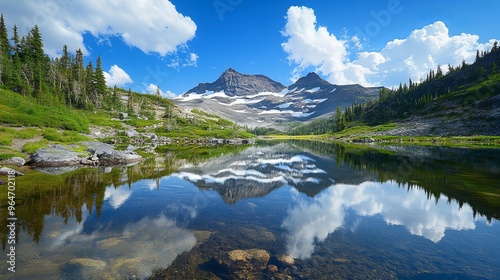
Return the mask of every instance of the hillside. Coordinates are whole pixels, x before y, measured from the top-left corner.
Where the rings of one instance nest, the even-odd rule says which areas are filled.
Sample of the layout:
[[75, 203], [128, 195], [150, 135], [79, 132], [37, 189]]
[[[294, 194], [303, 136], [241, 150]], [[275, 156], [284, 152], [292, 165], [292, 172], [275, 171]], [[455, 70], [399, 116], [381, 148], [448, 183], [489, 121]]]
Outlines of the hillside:
[[490, 52], [479, 53], [474, 63], [470, 65], [464, 63], [456, 68], [452, 67], [444, 76], [439, 66], [436, 71], [430, 71], [427, 79], [419, 84], [404, 85], [396, 90], [381, 92], [377, 102], [369, 103], [361, 107], [352, 106], [346, 110], [346, 120], [365, 123], [371, 125], [390, 123], [396, 123], [398, 127], [383, 133], [387, 135], [441, 135], [445, 136], [458, 135], [500, 135], [500, 73], [497, 67], [500, 63], [500, 52], [495, 44]]
[[82, 141], [94, 140], [114, 145], [118, 149], [124, 149], [130, 144], [135, 145], [139, 152], [154, 152], [157, 145], [204, 142], [208, 143], [214, 139], [228, 140], [238, 138], [248, 138], [252, 136], [232, 122], [199, 110], [188, 110], [174, 105], [170, 100], [123, 90], [117, 90], [117, 95], [123, 110], [109, 110], [98, 109], [93, 111], [69, 108], [64, 106], [50, 106], [39, 104], [36, 98], [21, 95], [6, 89], [0, 89], [0, 161], [17, 156], [28, 159], [30, 154], [40, 148], [44, 148], [54, 144], [61, 144], [79, 150], [78, 143]]
[[500, 135], [500, 72], [497, 67], [500, 63], [500, 53], [496, 43], [491, 50], [478, 54], [474, 63], [469, 65], [464, 62], [459, 66], [455, 67], [448, 65], [449, 70], [445, 75], [440, 65], [436, 70], [430, 70], [427, 78], [419, 83], [409, 80], [409, 84], [402, 84], [396, 89], [380, 89], [377, 98], [368, 102], [352, 104], [342, 112], [336, 114], [330, 118], [322, 118], [306, 124], [295, 126], [288, 133], [293, 134], [323, 134], [329, 132], [335, 132], [349, 128], [338, 135], [359, 137], [376, 136], [468, 136], [479, 135], [496, 136]]

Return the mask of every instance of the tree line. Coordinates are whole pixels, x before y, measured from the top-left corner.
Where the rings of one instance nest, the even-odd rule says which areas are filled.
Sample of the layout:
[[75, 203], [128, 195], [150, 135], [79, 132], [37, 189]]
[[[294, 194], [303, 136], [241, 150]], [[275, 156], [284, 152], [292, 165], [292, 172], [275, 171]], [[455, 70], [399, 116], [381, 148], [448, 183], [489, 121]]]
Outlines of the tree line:
[[27, 96], [33, 97], [41, 104], [55, 106], [67, 106], [75, 108], [92, 110], [100, 108], [113, 109], [121, 105], [117, 95], [117, 90], [110, 91], [106, 85], [100, 56], [98, 56], [95, 64], [91, 61], [84, 65], [84, 55], [81, 49], [76, 50], [75, 54], [69, 53], [67, 44], [63, 46], [61, 56], [53, 59], [44, 53], [42, 36], [37, 24], [24, 36], [20, 37], [17, 26], [13, 26], [11, 39], [9, 38], [3, 15], [0, 15], [0, 86]]

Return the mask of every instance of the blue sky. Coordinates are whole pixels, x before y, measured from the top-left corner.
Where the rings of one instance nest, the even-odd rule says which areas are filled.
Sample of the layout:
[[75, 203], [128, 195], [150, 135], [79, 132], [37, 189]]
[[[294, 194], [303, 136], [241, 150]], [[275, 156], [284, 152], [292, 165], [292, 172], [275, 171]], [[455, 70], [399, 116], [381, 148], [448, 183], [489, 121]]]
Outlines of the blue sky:
[[9, 29], [16, 23], [22, 32], [37, 23], [42, 31], [46, 52], [55, 57], [66, 43], [72, 51], [82, 47], [88, 62], [101, 55], [108, 83], [140, 92], [153, 92], [157, 85], [166, 95], [183, 93], [201, 82], [212, 82], [226, 69], [231, 67], [242, 73], [263, 74], [286, 85], [311, 71], [315, 71], [328, 81], [338, 84], [358, 83], [367, 86], [381, 85], [393, 86], [406, 81], [410, 77], [415, 81], [425, 76], [429, 69], [448, 64], [457, 65], [464, 59], [471, 62], [477, 49], [490, 48], [493, 41], [500, 37], [494, 23], [500, 10], [500, 2], [495, 0], [471, 1], [384, 0], [380, 1], [319, 1], [203, 0], [81, 1], [66, 1], [62, 0], [38, 1], [19, 0], [3, 3], [0, 7]]

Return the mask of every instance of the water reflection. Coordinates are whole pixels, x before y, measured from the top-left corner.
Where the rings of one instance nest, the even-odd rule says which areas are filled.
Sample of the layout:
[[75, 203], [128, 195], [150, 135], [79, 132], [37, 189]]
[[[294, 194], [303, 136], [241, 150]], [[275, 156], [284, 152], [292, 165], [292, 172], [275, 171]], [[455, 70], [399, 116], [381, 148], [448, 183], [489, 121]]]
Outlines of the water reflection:
[[[346, 265], [346, 259], [357, 257], [357, 263], [369, 263], [375, 267], [366, 270], [384, 269], [393, 275], [382, 257], [377, 263], [351, 249], [351, 245], [372, 250], [374, 245], [356, 244], [362, 241], [363, 222], [376, 220], [385, 226], [381, 233], [399, 227], [404, 234], [394, 237], [407, 242], [424, 244], [418, 254], [427, 258], [426, 252], [439, 246], [448, 255], [439, 257], [444, 260], [454, 253], [458, 244], [445, 245], [456, 232], [469, 232], [468, 240], [478, 240], [476, 246], [486, 248], [492, 240], [498, 250], [498, 236], [485, 238], [477, 229], [494, 223], [500, 215], [500, 192], [496, 179], [500, 174], [500, 153], [496, 150], [471, 150], [412, 147], [386, 147], [348, 146], [303, 142], [279, 142], [253, 146], [237, 153], [229, 153], [225, 150], [213, 158], [190, 159], [170, 153], [134, 166], [120, 167], [104, 172], [98, 169], [80, 170], [56, 176], [42, 174], [28, 175], [18, 179], [19, 208], [17, 212], [19, 224], [19, 264], [23, 268], [14, 276], [21, 279], [74, 278], [93, 279], [134, 277], [145, 278], [157, 269], [172, 269], [166, 276], [192, 263], [186, 278], [199, 278], [203, 265], [222, 252], [235, 249], [262, 248], [273, 254], [273, 260], [285, 253], [301, 260], [297, 265], [307, 276], [322, 278], [332, 272], [334, 268], [320, 265], [328, 259]], [[345, 259], [334, 255], [340, 252], [332, 249], [332, 239], [345, 245]], [[387, 249], [386, 258], [407, 258], [395, 248]], [[355, 236], [348, 240], [337, 240], [339, 232], [348, 231]], [[480, 259], [459, 248], [465, 262]], [[311, 271], [321, 268], [325, 275], [305, 273], [309, 265]], [[0, 219], [5, 220], [7, 211], [4, 207], [0, 209]], [[489, 263], [485, 252], [481, 257], [484, 267]], [[2, 279], [6, 271], [4, 262], [0, 267]], [[1, 231], [1, 238], [5, 249], [6, 235]], [[422, 262], [418, 270], [429, 269]], [[493, 253], [492, 262], [500, 258]]]
[[293, 189], [295, 205], [288, 212], [288, 217], [284, 220], [283, 225], [289, 233], [287, 240], [287, 253], [294, 257], [302, 259], [309, 258], [314, 251], [315, 244], [323, 241], [332, 233], [344, 225], [346, 211], [353, 210], [358, 216], [370, 216], [379, 215], [387, 224], [404, 226], [411, 234], [421, 236], [434, 242], [439, 242], [445, 235], [445, 230], [474, 230], [476, 221], [472, 208], [468, 205], [461, 206], [454, 200], [450, 202], [447, 197], [443, 196], [436, 200], [429, 200], [424, 190], [415, 188], [409, 189], [405, 186], [401, 186], [393, 181], [383, 183], [367, 182], [357, 185], [335, 184], [313, 198], [307, 197]]

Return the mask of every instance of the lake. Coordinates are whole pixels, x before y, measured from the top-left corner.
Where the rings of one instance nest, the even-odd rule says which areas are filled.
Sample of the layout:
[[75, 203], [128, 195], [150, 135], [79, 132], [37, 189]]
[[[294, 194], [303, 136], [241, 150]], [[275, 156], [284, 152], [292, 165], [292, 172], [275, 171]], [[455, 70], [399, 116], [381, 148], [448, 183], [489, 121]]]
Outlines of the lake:
[[[158, 149], [160, 155], [133, 166], [69, 170], [49, 169], [16, 178], [16, 273], [8, 272], [7, 256], [9, 249], [7, 229], [1, 232], [3, 250], [0, 275], [2, 279], [177, 279], [500, 279], [500, 150], [491, 148], [478, 149], [406, 146], [382, 146], [331, 144], [316, 142], [289, 141], [285, 142], [260, 142], [253, 146], [231, 147], [185, 147], [172, 151], [167, 148]], [[2, 189], [0, 219], [7, 222], [6, 185]]]

